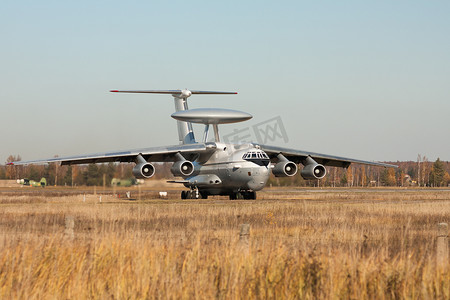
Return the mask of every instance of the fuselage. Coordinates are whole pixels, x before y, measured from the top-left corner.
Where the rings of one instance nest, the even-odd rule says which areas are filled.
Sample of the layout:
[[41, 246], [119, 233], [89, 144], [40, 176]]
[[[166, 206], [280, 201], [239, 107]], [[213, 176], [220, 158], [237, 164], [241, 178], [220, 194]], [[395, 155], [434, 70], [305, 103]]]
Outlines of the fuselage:
[[196, 188], [211, 195], [227, 195], [234, 192], [245, 191], [258, 191], [264, 188], [269, 178], [270, 172], [270, 160], [266, 153], [256, 147], [252, 144], [232, 144], [214, 143], [214, 150], [207, 154], [201, 156], [194, 161], [195, 170], [190, 176], [185, 178], [185, 186], [192, 188]]

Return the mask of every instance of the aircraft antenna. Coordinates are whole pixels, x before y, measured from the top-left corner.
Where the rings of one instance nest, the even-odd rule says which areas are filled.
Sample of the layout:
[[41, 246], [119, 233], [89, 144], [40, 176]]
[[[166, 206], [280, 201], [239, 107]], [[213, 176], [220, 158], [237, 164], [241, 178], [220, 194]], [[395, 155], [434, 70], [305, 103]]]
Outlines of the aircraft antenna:
[[[188, 110], [187, 98], [195, 94], [202, 95], [226, 95], [237, 94], [237, 92], [210, 91], [192, 90], [184, 89], [182, 90], [112, 90], [109, 92], [120, 93], [140, 93], [163, 94], [169, 94], [173, 96], [175, 104], [175, 108], [176, 112], [181, 111]], [[191, 144], [196, 143], [193, 130], [192, 123], [178, 120], [177, 123], [178, 132], [179, 136], [179, 140], [181, 144]], [[218, 131], [217, 126], [213, 126], [216, 137], [216, 140], [218, 140]]]

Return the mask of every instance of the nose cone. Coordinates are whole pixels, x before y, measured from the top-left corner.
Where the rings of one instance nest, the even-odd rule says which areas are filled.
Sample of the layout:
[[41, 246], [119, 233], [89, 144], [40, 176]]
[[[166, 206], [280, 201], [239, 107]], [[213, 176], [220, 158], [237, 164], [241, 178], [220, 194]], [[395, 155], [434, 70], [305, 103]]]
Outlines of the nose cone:
[[270, 173], [268, 168], [266, 166], [262, 166], [258, 168], [257, 172], [253, 172], [254, 175], [253, 175], [251, 180], [247, 182], [248, 189], [250, 189], [254, 191], [258, 191], [264, 188], [269, 178]]

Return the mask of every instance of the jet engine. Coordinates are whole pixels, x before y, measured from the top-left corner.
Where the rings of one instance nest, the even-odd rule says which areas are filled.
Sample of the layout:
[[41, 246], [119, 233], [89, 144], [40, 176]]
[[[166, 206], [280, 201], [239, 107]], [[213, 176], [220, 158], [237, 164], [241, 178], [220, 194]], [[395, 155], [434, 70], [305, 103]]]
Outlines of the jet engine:
[[151, 177], [155, 174], [155, 167], [150, 163], [144, 162], [146, 163], [139, 163], [133, 168], [132, 172], [134, 176], [138, 179], [147, 179]]
[[308, 155], [305, 162], [304, 163], [304, 167], [301, 172], [301, 176], [305, 179], [307, 180], [322, 179], [326, 174], [326, 169], [323, 165], [319, 164], [314, 160], [310, 157]]
[[194, 167], [193, 163], [185, 159], [182, 155], [178, 153], [176, 156], [179, 159], [171, 166], [171, 171], [174, 176], [187, 176], [191, 175], [194, 171]]
[[297, 172], [297, 166], [294, 162], [290, 161], [285, 157], [281, 154], [280, 154], [276, 157], [278, 157], [278, 161], [272, 171], [275, 177], [289, 177], [294, 176]]
[[283, 162], [278, 162], [272, 170], [272, 174], [273, 173], [275, 177], [289, 177], [294, 176], [297, 172], [297, 165], [291, 161], [281, 161]]

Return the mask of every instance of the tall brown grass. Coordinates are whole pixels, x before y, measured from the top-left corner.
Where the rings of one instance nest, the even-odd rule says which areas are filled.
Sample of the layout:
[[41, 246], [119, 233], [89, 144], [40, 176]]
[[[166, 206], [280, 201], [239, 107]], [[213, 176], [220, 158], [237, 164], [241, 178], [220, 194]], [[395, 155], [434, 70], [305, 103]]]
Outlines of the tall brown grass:
[[[78, 195], [60, 196], [0, 194], [0, 298], [53, 299], [107, 298], [120, 299], [154, 298], [185, 299], [199, 298], [238, 299], [260, 298], [301, 299], [325, 298], [330, 299], [450, 299], [450, 266], [436, 266], [436, 227], [438, 222], [450, 222], [450, 194], [444, 191], [434, 192], [385, 191], [373, 192], [337, 190], [327, 191], [292, 191], [270, 190], [260, 195], [263, 200], [249, 201], [231, 201], [220, 198], [199, 201], [161, 200], [123, 201], [103, 194], [101, 203], [98, 195]], [[248, 246], [239, 242], [239, 229], [242, 222], [252, 225]], [[66, 216], [73, 216], [75, 220], [74, 239], [64, 235]]]

